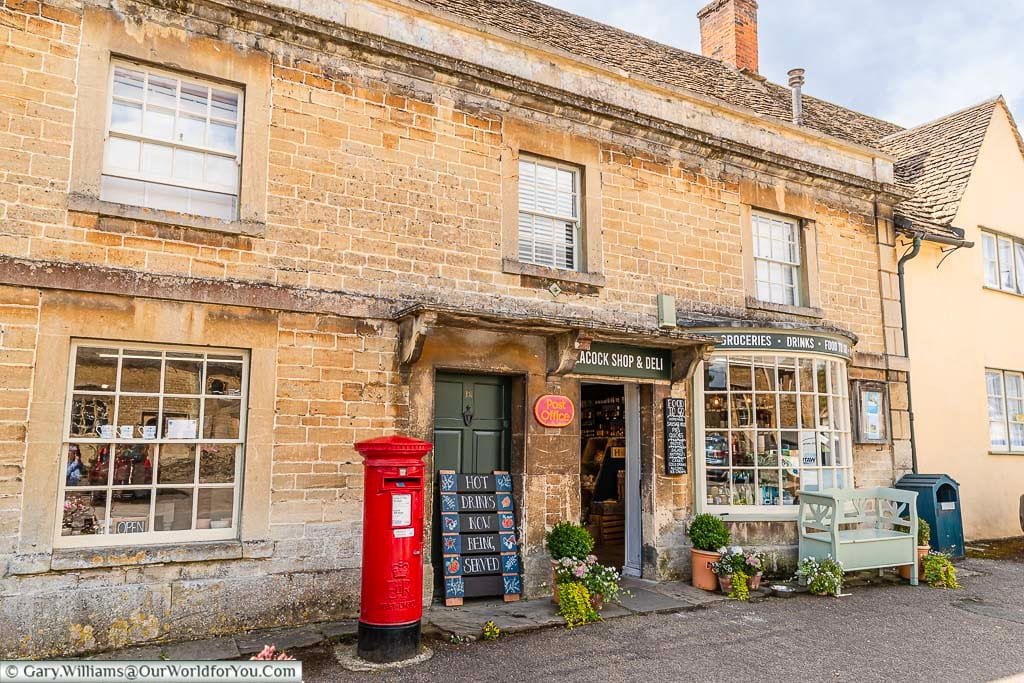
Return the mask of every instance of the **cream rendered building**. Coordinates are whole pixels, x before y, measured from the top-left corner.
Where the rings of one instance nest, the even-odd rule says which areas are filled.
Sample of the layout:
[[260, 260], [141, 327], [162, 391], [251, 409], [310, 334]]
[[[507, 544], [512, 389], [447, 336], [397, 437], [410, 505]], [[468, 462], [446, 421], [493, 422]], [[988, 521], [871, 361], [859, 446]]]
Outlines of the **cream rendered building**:
[[912, 234], [923, 237], [919, 254], [906, 262], [905, 280], [912, 395], [918, 472], [948, 474], [960, 483], [965, 539], [998, 538], [1021, 534], [1021, 498], [1024, 493], [1024, 352], [1024, 215], [1019, 208], [1024, 180], [1024, 144], [1004, 100], [1000, 97], [887, 138], [882, 146], [897, 157], [897, 179], [914, 186], [916, 195], [897, 209], [897, 223], [903, 229], [905, 248], [912, 249]]

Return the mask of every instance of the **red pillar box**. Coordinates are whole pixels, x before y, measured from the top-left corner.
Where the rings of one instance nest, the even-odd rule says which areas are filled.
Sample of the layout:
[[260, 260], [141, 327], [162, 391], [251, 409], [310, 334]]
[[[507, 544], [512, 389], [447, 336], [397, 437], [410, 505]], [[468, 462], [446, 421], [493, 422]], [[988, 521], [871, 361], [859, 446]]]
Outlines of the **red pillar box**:
[[424, 467], [422, 459], [433, 448], [431, 443], [403, 436], [391, 436], [362, 441], [354, 446], [365, 459], [361, 608], [358, 629], [357, 656], [369, 661], [383, 663], [408, 659], [418, 654], [422, 612], [424, 492]]

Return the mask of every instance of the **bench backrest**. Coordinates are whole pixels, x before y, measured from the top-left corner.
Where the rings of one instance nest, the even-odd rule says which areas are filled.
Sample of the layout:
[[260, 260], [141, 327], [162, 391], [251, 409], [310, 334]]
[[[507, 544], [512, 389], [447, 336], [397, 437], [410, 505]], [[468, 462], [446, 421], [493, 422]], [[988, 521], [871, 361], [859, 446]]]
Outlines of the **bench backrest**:
[[876, 528], [886, 528], [910, 534], [917, 534], [916, 492], [884, 487], [872, 487], [860, 489], [826, 489], [819, 491], [800, 491], [800, 508], [798, 520], [801, 535], [811, 532], [822, 531], [836, 534], [845, 528], [868, 526]]

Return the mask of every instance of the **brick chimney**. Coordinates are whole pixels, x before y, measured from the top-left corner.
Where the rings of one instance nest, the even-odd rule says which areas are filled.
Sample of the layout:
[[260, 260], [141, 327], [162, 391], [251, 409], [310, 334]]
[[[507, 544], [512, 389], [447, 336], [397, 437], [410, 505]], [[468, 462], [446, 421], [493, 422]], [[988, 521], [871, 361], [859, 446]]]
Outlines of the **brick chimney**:
[[697, 13], [700, 24], [702, 55], [722, 61], [739, 69], [758, 73], [757, 6], [756, 0], [713, 0]]

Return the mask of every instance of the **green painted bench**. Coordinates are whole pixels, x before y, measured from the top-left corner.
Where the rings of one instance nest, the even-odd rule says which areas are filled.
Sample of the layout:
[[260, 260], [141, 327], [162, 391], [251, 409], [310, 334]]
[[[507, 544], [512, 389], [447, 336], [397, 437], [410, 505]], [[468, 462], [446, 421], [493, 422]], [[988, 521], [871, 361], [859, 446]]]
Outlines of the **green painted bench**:
[[801, 560], [808, 557], [823, 559], [829, 555], [841, 562], [845, 572], [907, 565], [911, 565], [911, 585], [918, 585], [918, 565], [916, 551], [916, 534], [918, 522], [916, 504], [917, 492], [880, 487], [859, 489], [832, 489], [799, 492], [799, 555]]

